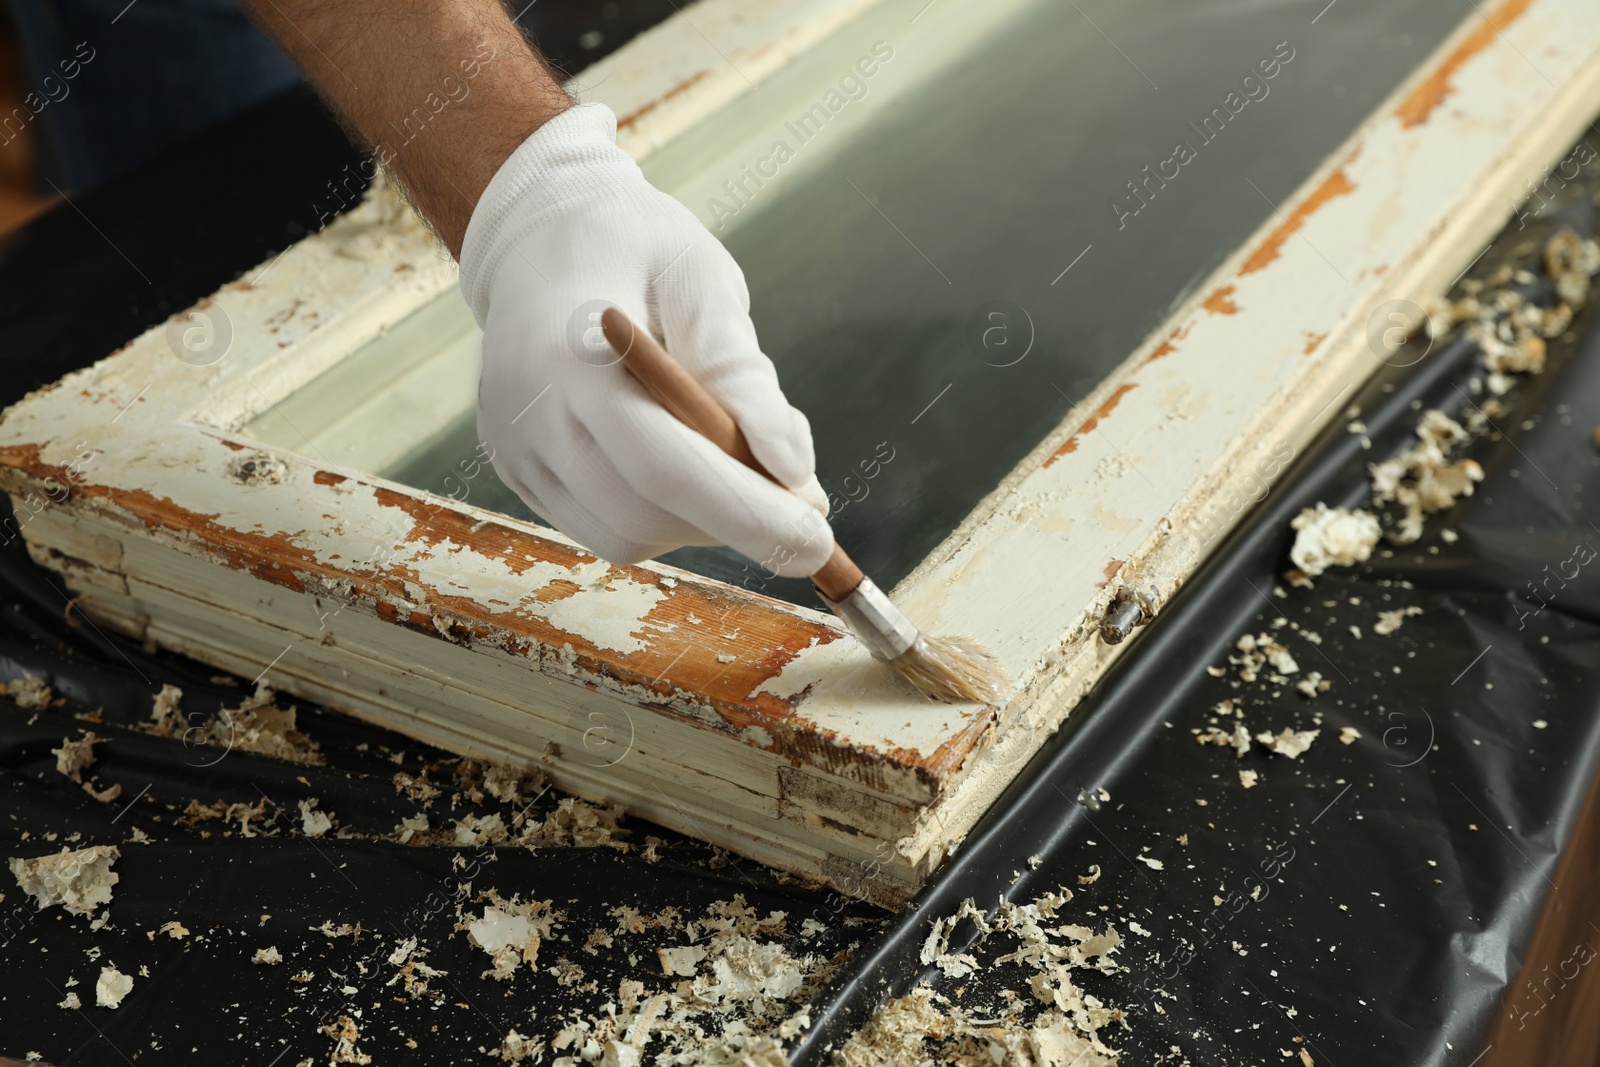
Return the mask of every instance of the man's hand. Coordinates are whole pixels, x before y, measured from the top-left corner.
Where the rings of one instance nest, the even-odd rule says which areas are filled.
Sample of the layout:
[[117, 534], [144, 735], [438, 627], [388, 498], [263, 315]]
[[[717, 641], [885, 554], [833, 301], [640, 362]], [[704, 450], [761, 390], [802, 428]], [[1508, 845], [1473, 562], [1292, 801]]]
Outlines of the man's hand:
[[[478, 425], [503, 480], [546, 520], [607, 560], [632, 563], [686, 544], [727, 544], [779, 575], [809, 575], [828, 558], [832, 545], [806, 417], [788, 404], [755, 338], [742, 271], [688, 209], [650, 185], [629, 156], [615, 145], [615, 117], [602, 105], [575, 106], [496, 0], [394, 0], [376, 9], [339, 0], [249, 0], [255, 13], [395, 176], [462, 266], [462, 291], [485, 335]], [[788, 492], [726, 456], [667, 412], [627, 372], [602, 338], [598, 316], [610, 304], [650, 331], [735, 416], [755, 455]]]
[[[736, 262], [686, 207], [649, 184], [631, 157], [614, 145], [615, 117], [603, 104], [575, 106], [544, 125], [509, 158], [485, 191], [465, 236], [461, 288], [484, 332], [484, 369], [480, 385], [479, 428], [503, 480], [552, 524], [610, 561], [637, 561], [685, 544], [728, 544], [777, 574], [808, 575], [822, 565], [832, 548], [807, 420], [785, 400], [771, 362], [761, 353], [748, 312], [748, 292]], [[600, 314], [612, 304], [660, 339], [668, 350], [734, 416], [758, 461], [792, 493], [736, 462], [684, 425], [627, 372], [600, 330]]]

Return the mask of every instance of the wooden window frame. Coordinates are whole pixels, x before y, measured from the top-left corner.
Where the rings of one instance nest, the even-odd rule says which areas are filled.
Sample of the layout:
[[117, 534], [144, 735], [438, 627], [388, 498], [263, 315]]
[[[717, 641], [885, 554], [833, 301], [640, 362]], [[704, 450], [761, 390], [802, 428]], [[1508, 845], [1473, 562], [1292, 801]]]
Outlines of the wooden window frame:
[[[902, 901], [937, 867], [1125, 645], [1100, 641], [1098, 624], [1112, 601], [1138, 596], [1158, 610], [1241, 513], [1240, 490], [1261, 472], [1270, 481], [1378, 364], [1368, 320], [1384, 301], [1436, 299], [1600, 111], [1600, 24], [1584, 0], [1498, 0], [1475, 11], [1157, 331], [1095, 389], [893, 593], [908, 614], [932, 631], [960, 631], [989, 645], [1008, 668], [1016, 693], [1003, 707], [932, 705], [886, 676], [833, 618], [663, 565], [610, 566], [549, 530], [252, 439], [240, 430], [280, 399], [456, 284], [455, 267], [394, 195], [381, 193], [191, 309], [232, 329], [227, 357], [205, 367], [176, 360], [171, 333], [193, 324], [189, 311], [11, 408], [0, 422], [0, 479], [34, 559], [61, 572], [94, 621], [458, 752], [541, 767], [559, 788], [620, 803], [646, 818], [887, 905]], [[879, 2], [874, 0], [701, 0], [574, 79], [621, 116], [620, 144], [642, 159]], [[1101, 464], [1118, 451], [1141, 460], [1137, 474]]]

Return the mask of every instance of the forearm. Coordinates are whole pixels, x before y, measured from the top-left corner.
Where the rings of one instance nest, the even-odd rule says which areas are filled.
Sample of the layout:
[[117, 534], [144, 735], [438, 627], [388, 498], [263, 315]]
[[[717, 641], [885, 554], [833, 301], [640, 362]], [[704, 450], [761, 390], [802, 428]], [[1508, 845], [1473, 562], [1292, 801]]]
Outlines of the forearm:
[[497, 0], [386, 0], [379, 4], [358, 4], [343, 0], [245, 0], [255, 15], [384, 165], [405, 185], [419, 211], [458, 258], [467, 223], [483, 190], [505, 159], [539, 126], [571, 105], [559, 82]]

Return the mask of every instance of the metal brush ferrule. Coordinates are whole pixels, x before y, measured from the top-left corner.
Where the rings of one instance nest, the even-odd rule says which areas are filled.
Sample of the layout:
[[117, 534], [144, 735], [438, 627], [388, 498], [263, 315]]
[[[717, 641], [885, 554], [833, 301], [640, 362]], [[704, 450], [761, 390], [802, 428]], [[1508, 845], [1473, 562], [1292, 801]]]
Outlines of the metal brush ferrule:
[[819, 595], [848, 626], [874, 657], [888, 662], [897, 659], [912, 647], [919, 636], [919, 631], [871, 580], [864, 577], [857, 587], [841, 601], [835, 602], [819, 591]]

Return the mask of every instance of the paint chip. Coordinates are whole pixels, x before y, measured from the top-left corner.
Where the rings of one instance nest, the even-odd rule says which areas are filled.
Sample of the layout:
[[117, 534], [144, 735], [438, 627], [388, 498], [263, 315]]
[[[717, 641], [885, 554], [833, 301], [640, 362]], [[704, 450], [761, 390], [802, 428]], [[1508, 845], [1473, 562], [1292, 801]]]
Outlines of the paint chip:
[[120, 876], [110, 869], [121, 855], [116, 846], [92, 846], [74, 851], [64, 847], [60, 853], [31, 859], [11, 858], [8, 866], [23, 891], [33, 897], [38, 908], [59, 904], [72, 914], [90, 915], [98, 906], [111, 903], [113, 888]]
[[96, 985], [96, 1002], [98, 1006], [116, 1009], [133, 987], [133, 978], [119, 971], [113, 963], [103, 967]]
[[1484, 471], [1476, 461], [1469, 459], [1449, 462], [1450, 451], [1469, 439], [1468, 430], [1443, 412], [1435, 409], [1425, 412], [1417, 424], [1415, 444], [1388, 460], [1370, 467], [1373, 500], [1376, 504], [1397, 503], [1406, 510], [1389, 538], [1397, 544], [1409, 544], [1420, 538], [1425, 516], [1450, 508], [1459, 497], [1472, 495], [1475, 483], [1483, 479]]
[[1348, 566], [1368, 560], [1381, 535], [1381, 527], [1376, 516], [1362, 510], [1352, 511], [1342, 508], [1330, 508], [1319, 502], [1315, 507], [1303, 509], [1290, 524], [1297, 535], [1289, 555], [1296, 567], [1307, 577], [1316, 577], [1332, 566]]
[[1311, 698], [1331, 688], [1331, 682], [1323, 678], [1319, 671], [1311, 671], [1295, 685], [1296, 690], [1306, 697]]
[[668, 948], [657, 948], [657, 956], [664, 975], [684, 977], [693, 977], [696, 973], [699, 963], [705, 959], [707, 952], [705, 947], [691, 945]]
[[55, 699], [51, 687], [39, 676], [25, 675], [9, 683], [0, 683], [0, 692], [8, 696], [20, 708], [27, 710], [44, 710], [51, 706]]
[[350, 1015], [340, 1015], [336, 1020], [321, 1028], [320, 1032], [333, 1039], [335, 1045], [329, 1054], [328, 1064], [332, 1067], [342, 1064], [368, 1065], [372, 1063], [371, 1056], [361, 1051], [357, 1044], [361, 1038], [357, 1024]]
[[490, 955], [494, 963], [493, 969], [483, 974], [502, 980], [510, 979], [520, 961], [531, 967], [536, 966], [539, 952], [544, 939], [550, 935], [556, 917], [549, 903], [536, 901], [521, 906], [515, 902], [500, 901], [485, 907], [481, 918], [470, 921], [466, 926], [469, 941]]
[[298, 805], [301, 815], [302, 831], [306, 837], [315, 838], [320, 838], [333, 828], [333, 821], [328, 814], [314, 810], [318, 802], [316, 798], [301, 800]]
[[1272, 751], [1288, 758], [1296, 758], [1307, 750], [1319, 735], [1321, 730], [1316, 729], [1301, 731], [1296, 731], [1291, 728], [1285, 728], [1276, 735], [1266, 732], [1257, 733], [1256, 740]]
[[1379, 612], [1378, 622], [1373, 625], [1373, 633], [1385, 636], [1393, 633], [1400, 628], [1405, 618], [1422, 614], [1424, 609], [1416, 606], [1409, 606], [1389, 611]]

